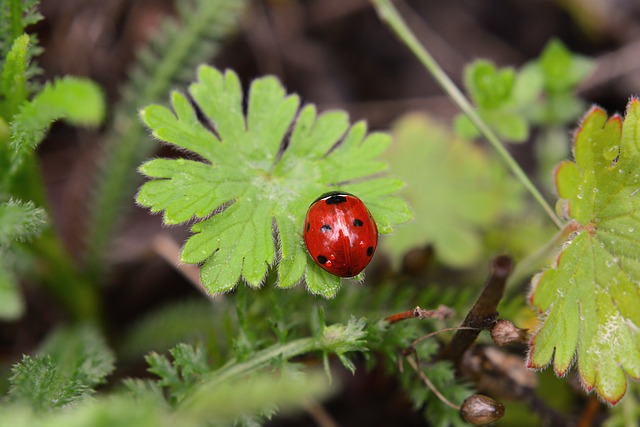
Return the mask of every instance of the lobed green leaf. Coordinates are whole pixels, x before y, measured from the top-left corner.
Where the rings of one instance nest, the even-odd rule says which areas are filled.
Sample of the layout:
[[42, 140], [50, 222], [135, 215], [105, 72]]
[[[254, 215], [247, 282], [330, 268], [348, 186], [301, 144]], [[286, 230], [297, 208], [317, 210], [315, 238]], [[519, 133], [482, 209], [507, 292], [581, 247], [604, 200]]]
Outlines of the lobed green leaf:
[[640, 252], [640, 241], [635, 230], [640, 230], [640, 200], [637, 196], [640, 186], [640, 102], [633, 98], [628, 105], [624, 123], [618, 115], [608, 118], [602, 109], [595, 107], [586, 115], [575, 137], [574, 146], [575, 161], [561, 163], [556, 170], [556, 183], [559, 196], [566, 201], [566, 216], [574, 221], [569, 225], [573, 231], [553, 267], [536, 277], [530, 298], [531, 302], [545, 317], [532, 340], [528, 363], [530, 367], [541, 368], [552, 362], [557, 375], [564, 375], [575, 361], [583, 384], [588, 391], [594, 389], [602, 398], [613, 404], [620, 400], [626, 391], [627, 383], [626, 376], [640, 380], [640, 311], [636, 310], [640, 303], [640, 263], [636, 255]]
[[136, 200], [154, 212], [164, 212], [165, 223], [172, 224], [199, 219], [192, 227], [193, 234], [185, 244], [181, 256], [181, 262], [201, 264], [201, 280], [212, 294], [231, 291], [240, 280], [255, 288], [263, 283], [270, 268], [277, 266], [278, 286], [288, 288], [304, 281], [310, 292], [330, 298], [339, 290], [340, 280], [321, 269], [307, 256], [301, 233], [306, 209], [318, 196], [327, 191], [358, 189], [365, 203], [371, 204], [375, 216], [380, 218], [382, 232], [390, 232], [393, 224], [409, 219], [410, 214], [404, 201], [389, 196], [395, 187], [379, 174], [388, 166], [377, 158], [390, 145], [390, 137], [380, 133], [368, 134], [364, 122], [350, 126], [345, 112], [329, 112], [318, 115], [313, 104], [299, 109], [299, 97], [287, 93], [275, 77], [259, 78], [252, 83], [247, 96], [246, 118], [243, 109], [243, 93], [238, 77], [232, 71], [222, 72], [203, 65], [198, 71], [198, 80], [189, 87], [190, 95], [202, 114], [198, 115], [184, 96], [176, 93], [172, 95], [173, 112], [163, 107], [149, 106], [140, 113], [156, 138], [199, 156], [205, 161], [181, 159], [154, 159], [141, 166], [140, 172], [152, 179], [141, 187]]
[[[411, 203], [416, 212], [416, 216], [427, 220], [413, 222], [395, 233], [384, 241], [384, 247], [390, 250], [398, 260], [411, 248], [433, 245], [437, 257], [444, 263], [454, 266], [468, 266], [479, 261], [482, 251], [482, 231], [510, 210], [513, 204], [517, 209], [522, 203], [521, 194], [507, 177], [505, 170], [479, 147], [468, 141], [453, 136], [427, 116], [414, 114], [402, 118], [394, 127], [395, 145], [387, 157], [395, 170], [399, 171], [408, 184], [400, 191]], [[379, 200], [386, 202], [387, 198], [380, 197], [370, 204], [373, 212], [383, 208], [390, 221], [407, 216], [405, 212], [399, 211], [392, 212], [377, 204]], [[399, 181], [388, 181], [390, 192]], [[389, 205], [395, 205], [391, 199]]]

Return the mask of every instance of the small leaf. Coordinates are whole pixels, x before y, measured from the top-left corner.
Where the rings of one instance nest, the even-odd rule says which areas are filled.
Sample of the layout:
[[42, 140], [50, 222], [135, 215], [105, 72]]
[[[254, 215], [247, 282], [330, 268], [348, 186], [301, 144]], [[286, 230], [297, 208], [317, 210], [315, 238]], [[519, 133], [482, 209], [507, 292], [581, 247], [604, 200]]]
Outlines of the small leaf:
[[480, 136], [480, 133], [478, 129], [465, 114], [459, 114], [455, 117], [454, 124], [454, 129], [457, 135], [463, 138], [468, 139], [474, 139]]
[[499, 215], [506, 212], [510, 205], [521, 205], [521, 198], [516, 186], [507, 178], [504, 170], [498, 162], [492, 160], [482, 149], [468, 141], [453, 136], [426, 116], [414, 114], [405, 116], [394, 127], [395, 143], [388, 156], [392, 166], [406, 179], [407, 185], [401, 192], [412, 203], [417, 220], [401, 228], [383, 242], [383, 247], [390, 249], [398, 259], [411, 248], [432, 244], [439, 259], [448, 265], [460, 267], [471, 265], [480, 259], [482, 246], [481, 231], [498, 219]]
[[29, 36], [24, 34], [15, 39], [12, 47], [5, 59], [0, 78], [0, 115], [9, 121], [16, 112], [19, 105], [27, 99], [27, 83], [25, 73], [27, 69], [27, 57], [29, 42]]
[[595, 107], [585, 116], [575, 137], [574, 146], [575, 161], [561, 162], [556, 171], [556, 184], [559, 196], [566, 201], [566, 215], [573, 220], [571, 227], [575, 230], [565, 244], [554, 266], [535, 278], [530, 300], [544, 315], [544, 320], [531, 341], [528, 365], [533, 368], [542, 368], [552, 361], [556, 375], [565, 375], [575, 359], [582, 383], [589, 392], [593, 387], [602, 398], [613, 404], [620, 400], [625, 393], [627, 385], [626, 375], [636, 380], [640, 379], [640, 284], [640, 265], [637, 260], [640, 244], [637, 233], [640, 228], [640, 139], [640, 102], [633, 98], [628, 105], [624, 123], [618, 115], [608, 119], [604, 110]]
[[106, 377], [113, 371], [115, 358], [113, 353], [106, 343], [100, 331], [95, 327], [88, 325], [80, 325], [74, 327], [62, 328], [49, 335], [40, 348], [38, 353], [48, 355], [56, 364], [57, 369], [66, 376], [78, 381], [88, 387], [94, 387], [105, 382]]
[[[516, 75], [515, 69], [507, 68], [497, 69], [493, 63], [485, 60], [477, 60], [465, 68], [465, 85], [471, 96], [477, 106], [478, 112], [483, 121], [493, 128], [500, 137], [511, 142], [524, 142], [529, 136], [529, 124], [522, 114], [521, 108], [529, 103], [539, 94], [541, 87], [541, 78], [536, 79], [537, 74]], [[456, 116], [455, 128], [459, 135], [468, 138], [475, 138], [480, 134], [473, 123], [463, 114]], [[533, 78], [531, 82], [523, 81], [524, 78]]]
[[35, 236], [39, 233], [46, 222], [46, 214], [44, 210], [40, 208], [36, 208], [32, 202], [25, 203], [13, 200], [8, 201], [0, 204], [0, 244], [4, 245], [8, 245], [15, 241], [25, 241]]
[[548, 91], [557, 93], [570, 90], [589, 74], [593, 68], [593, 61], [577, 55], [572, 54], [562, 42], [556, 39], [552, 39], [545, 47], [538, 60], [544, 77], [545, 85]]
[[465, 84], [473, 99], [480, 108], [494, 109], [509, 102], [516, 75], [514, 69], [510, 68], [505, 68], [498, 70], [493, 63], [485, 60], [477, 60], [465, 68], [465, 74], [464, 78]]
[[526, 120], [521, 115], [514, 113], [503, 113], [491, 121], [499, 136], [504, 139], [513, 142], [525, 142], [529, 136], [529, 126]]
[[539, 66], [532, 64], [527, 64], [520, 69], [517, 74], [512, 91], [512, 95], [515, 105], [525, 108], [534, 103], [541, 93], [544, 85], [544, 78]]
[[24, 155], [33, 150], [41, 142], [53, 121], [61, 119], [73, 124], [89, 126], [96, 126], [102, 121], [105, 113], [105, 104], [102, 92], [98, 86], [89, 80], [71, 77], [65, 77], [45, 86], [43, 90], [29, 102], [22, 105], [11, 123], [11, 142], [15, 169]]
[[47, 356], [32, 358], [28, 356], [24, 356], [21, 362], [12, 368], [12, 375], [10, 379], [11, 386], [8, 396], [10, 402], [17, 402], [30, 405], [35, 412], [42, 412], [53, 408], [57, 408], [72, 404], [88, 396], [90, 391], [86, 386], [76, 379], [70, 378], [61, 373], [51, 358]]
[[344, 112], [329, 112], [318, 115], [313, 104], [299, 109], [299, 97], [287, 93], [276, 78], [268, 77], [255, 80], [249, 89], [246, 116], [243, 112], [243, 93], [238, 77], [230, 70], [224, 73], [203, 65], [199, 70], [198, 79], [189, 89], [193, 100], [203, 115], [201, 120], [186, 97], [178, 93], [172, 95], [173, 111], [155, 104], [141, 111], [141, 116], [156, 138], [198, 155], [201, 159], [155, 159], [141, 165], [140, 172], [152, 179], [142, 186], [136, 201], [154, 212], [164, 212], [164, 223], [173, 224], [201, 220], [192, 226], [193, 235], [186, 242], [181, 254], [181, 262], [201, 265], [201, 280], [211, 294], [231, 291], [241, 279], [251, 287], [260, 287], [272, 265], [277, 265], [279, 287], [288, 288], [304, 281], [310, 292], [330, 298], [339, 290], [340, 280], [319, 268], [308, 256], [302, 238], [302, 225], [308, 206], [322, 193], [333, 190], [355, 192], [369, 207], [383, 233], [391, 231], [393, 224], [408, 220], [410, 214], [404, 201], [390, 196], [395, 187], [388, 185], [389, 178], [380, 175], [388, 166], [377, 158], [390, 145], [390, 137], [380, 133], [369, 133], [363, 121], [350, 126]]

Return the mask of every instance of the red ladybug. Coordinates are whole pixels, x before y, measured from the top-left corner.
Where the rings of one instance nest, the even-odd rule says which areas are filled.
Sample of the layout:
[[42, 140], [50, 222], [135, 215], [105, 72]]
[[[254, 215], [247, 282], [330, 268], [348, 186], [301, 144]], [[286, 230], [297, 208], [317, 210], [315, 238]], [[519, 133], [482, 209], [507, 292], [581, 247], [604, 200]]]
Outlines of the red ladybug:
[[322, 195], [311, 204], [306, 216], [304, 228], [304, 239], [308, 252], [317, 264], [325, 270], [339, 277], [351, 277], [357, 275], [367, 266], [376, 250], [378, 239], [378, 231], [377, 226], [371, 214], [362, 201], [355, 196], [344, 192], [331, 192]]

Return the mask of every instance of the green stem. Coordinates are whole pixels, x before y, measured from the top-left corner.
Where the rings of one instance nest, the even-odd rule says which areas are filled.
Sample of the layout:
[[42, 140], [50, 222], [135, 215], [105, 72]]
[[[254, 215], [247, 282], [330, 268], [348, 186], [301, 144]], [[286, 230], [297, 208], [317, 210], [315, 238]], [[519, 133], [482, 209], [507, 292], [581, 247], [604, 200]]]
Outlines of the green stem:
[[22, 35], [24, 31], [23, 16], [23, 11], [22, 0], [10, 0], [9, 6], [10, 8], [9, 15], [10, 13], [10, 21], [11, 41], [15, 40], [18, 36]]
[[[101, 310], [98, 288], [91, 282], [82, 277], [53, 227], [49, 225], [37, 239], [28, 245], [38, 258], [39, 276], [43, 286], [60, 302], [73, 320], [83, 320], [100, 321]], [[35, 154], [31, 151], [23, 161], [15, 176], [9, 181], [11, 194], [21, 200], [29, 200], [51, 212], [49, 205], [45, 196], [43, 178]]]
[[75, 320], [81, 320], [100, 321], [101, 309], [98, 291], [96, 287], [81, 276], [74, 266], [73, 262], [53, 229], [49, 226], [33, 245], [34, 250], [39, 257], [43, 284], [65, 308], [71, 317]]
[[[213, 373], [204, 383], [208, 389], [213, 389], [219, 385], [227, 381], [237, 379], [244, 375], [265, 367], [278, 358], [288, 360], [294, 357], [314, 351], [321, 350], [323, 346], [321, 340], [309, 337], [300, 339], [284, 344], [278, 344], [265, 349], [257, 353], [247, 360], [239, 363], [233, 360], [223, 367]], [[197, 399], [197, 393], [192, 393], [181, 402], [179, 410], [187, 410], [194, 403], [194, 399]]]
[[514, 174], [542, 207], [550, 218], [560, 229], [564, 226], [551, 207], [518, 164], [509, 153], [496, 135], [480, 117], [470, 103], [429, 53], [416, 38], [398, 12], [389, 0], [371, 0], [381, 20], [385, 22], [394, 32], [397, 36], [414, 54], [463, 113], [467, 115], [472, 122], [486, 139], [494, 148]]

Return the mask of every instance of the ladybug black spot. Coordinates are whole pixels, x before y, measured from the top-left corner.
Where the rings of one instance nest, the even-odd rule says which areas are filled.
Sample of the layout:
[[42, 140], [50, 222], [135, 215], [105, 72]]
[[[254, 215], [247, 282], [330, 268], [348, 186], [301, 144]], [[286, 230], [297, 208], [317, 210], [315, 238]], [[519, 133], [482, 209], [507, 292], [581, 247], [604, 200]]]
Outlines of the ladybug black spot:
[[340, 204], [346, 202], [347, 198], [343, 195], [333, 195], [329, 197], [325, 201], [327, 205], [329, 205]]
[[331, 226], [327, 224], [323, 224], [320, 230], [324, 233], [325, 233], [332, 230]]
[[359, 227], [363, 226], [363, 221], [359, 219], [355, 219], [353, 222], [353, 224], [355, 227]]
[[318, 263], [322, 265], [323, 265], [327, 262], [327, 258], [326, 257], [322, 255], [318, 255], [317, 258]]
[[373, 246], [369, 246], [366, 251], [367, 256], [369, 256], [369, 257], [373, 255], [374, 251], [374, 247]]
[[308, 222], [306, 228], [306, 232], [309, 232], [310, 228], [310, 224], [311, 226], [310, 222]]

